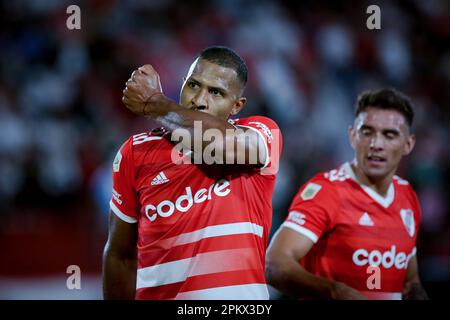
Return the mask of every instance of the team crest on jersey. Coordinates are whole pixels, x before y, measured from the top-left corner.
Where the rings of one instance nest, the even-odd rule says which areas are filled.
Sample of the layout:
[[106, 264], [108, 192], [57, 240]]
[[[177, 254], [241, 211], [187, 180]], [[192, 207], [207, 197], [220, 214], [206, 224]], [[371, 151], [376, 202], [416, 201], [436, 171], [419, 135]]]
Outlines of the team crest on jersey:
[[122, 160], [122, 156], [120, 151], [120, 149], [117, 153], [115, 158], [113, 162], [113, 172], [119, 172], [121, 160]]
[[401, 209], [400, 212], [401, 217], [405, 227], [408, 233], [411, 237], [413, 237], [415, 232], [415, 227], [414, 214], [412, 210], [410, 209]]
[[313, 199], [320, 190], [322, 187], [323, 186], [313, 183], [309, 183], [302, 192], [301, 194], [301, 198], [304, 200], [308, 200]]

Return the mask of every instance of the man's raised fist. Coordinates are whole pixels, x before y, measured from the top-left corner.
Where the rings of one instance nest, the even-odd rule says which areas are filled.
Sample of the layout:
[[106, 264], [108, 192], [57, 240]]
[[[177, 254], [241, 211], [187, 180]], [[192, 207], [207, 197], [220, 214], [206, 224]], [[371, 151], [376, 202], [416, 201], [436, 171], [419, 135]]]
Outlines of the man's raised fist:
[[159, 76], [152, 66], [147, 64], [139, 68], [132, 73], [130, 79], [126, 82], [126, 86], [123, 92], [123, 96], [122, 100], [127, 108], [136, 114], [141, 115], [147, 115], [151, 110], [151, 103], [153, 98], [160, 95], [163, 95]]

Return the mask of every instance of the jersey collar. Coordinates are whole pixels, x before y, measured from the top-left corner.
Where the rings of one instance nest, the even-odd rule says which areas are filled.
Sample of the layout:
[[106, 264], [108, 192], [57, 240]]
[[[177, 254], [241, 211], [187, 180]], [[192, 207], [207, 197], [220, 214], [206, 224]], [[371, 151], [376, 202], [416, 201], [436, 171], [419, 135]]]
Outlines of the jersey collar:
[[388, 208], [392, 203], [394, 199], [395, 195], [395, 189], [393, 183], [391, 182], [388, 189], [386, 197], [384, 197], [379, 194], [375, 191], [366, 185], [362, 184], [357, 178], [349, 162], [345, 162], [341, 167], [342, 170], [352, 179], [359, 184], [364, 191], [374, 200], [385, 208]]

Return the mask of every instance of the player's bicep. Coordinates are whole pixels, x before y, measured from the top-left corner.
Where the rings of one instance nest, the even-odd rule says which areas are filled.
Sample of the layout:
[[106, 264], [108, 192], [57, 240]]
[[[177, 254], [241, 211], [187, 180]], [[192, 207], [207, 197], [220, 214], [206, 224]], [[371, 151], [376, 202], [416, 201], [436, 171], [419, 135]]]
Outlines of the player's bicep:
[[117, 216], [114, 212], [110, 211], [109, 216], [109, 232], [108, 236], [107, 249], [110, 253], [114, 254], [123, 258], [132, 259], [136, 259], [137, 249], [138, 223], [129, 223], [124, 221]]
[[292, 258], [297, 261], [304, 257], [310, 250], [315, 243], [309, 238], [289, 228], [281, 227], [276, 233], [273, 238], [269, 246], [268, 251], [268, 257], [275, 259], [279, 255], [288, 256]]

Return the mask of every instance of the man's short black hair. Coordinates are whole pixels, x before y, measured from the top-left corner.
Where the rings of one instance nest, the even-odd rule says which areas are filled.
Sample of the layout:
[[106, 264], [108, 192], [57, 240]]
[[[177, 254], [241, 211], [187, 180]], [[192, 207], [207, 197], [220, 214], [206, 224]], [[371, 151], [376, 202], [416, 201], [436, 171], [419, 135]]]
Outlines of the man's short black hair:
[[238, 78], [245, 88], [247, 81], [248, 74], [248, 70], [243, 58], [230, 48], [222, 46], [213, 46], [205, 49], [198, 54], [196, 58], [200, 58], [216, 64], [223, 67], [232, 69], [236, 71]]
[[400, 92], [392, 88], [384, 88], [377, 90], [368, 90], [363, 92], [358, 96], [356, 105], [355, 114], [356, 118], [360, 113], [364, 111], [369, 107], [374, 107], [380, 109], [391, 110], [395, 110], [402, 114], [405, 118], [410, 128], [413, 122], [414, 116], [414, 111], [411, 104], [410, 100], [407, 96]]

